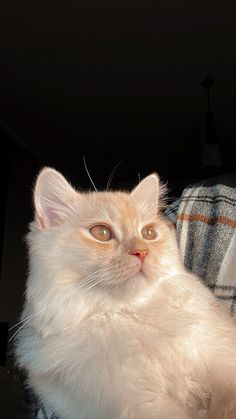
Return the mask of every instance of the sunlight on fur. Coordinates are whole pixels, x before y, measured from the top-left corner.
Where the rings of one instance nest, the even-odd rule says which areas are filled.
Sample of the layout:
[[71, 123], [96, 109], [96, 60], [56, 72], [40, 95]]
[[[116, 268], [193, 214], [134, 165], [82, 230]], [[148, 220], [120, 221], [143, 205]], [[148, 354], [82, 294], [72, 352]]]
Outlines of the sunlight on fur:
[[31, 224], [28, 236], [29, 260], [29, 273], [26, 289], [25, 304], [21, 319], [13, 336], [16, 340], [16, 355], [19, 366], [26, 370], [29, 384], [34, 390], [47, 411], [52, 412], [60, 419], [236, 419], [236, 334], [234, 326], [212, 294], [199, 279], [185, 270], [180, 259], [174, 228], [163, 216], [161, 210], [165, 190], [156, 174], [152, 174], [140, 182], [130, 193], [119, 191], [87, 192], [77, 192], [58, 171], [45, 167], [38, 176], [34, 191], [35, 219]]

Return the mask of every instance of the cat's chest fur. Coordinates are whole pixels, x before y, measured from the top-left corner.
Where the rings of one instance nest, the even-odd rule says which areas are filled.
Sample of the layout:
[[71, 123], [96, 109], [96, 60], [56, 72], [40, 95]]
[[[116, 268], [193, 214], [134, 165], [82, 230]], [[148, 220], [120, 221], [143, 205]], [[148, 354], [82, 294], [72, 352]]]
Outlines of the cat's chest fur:
[[45, 399], [45, 388], [50, 392], [50, 398], [54, 390], [56, 400], [62, 400], [65, 406], [70, 403], [66, 395], [73, 387], [79, 409], [83, 405], [86, 412], [92, 404], [97, 410], [101, 410], [100, 400], [103, 400], [103, 418], [109, 417], [110, 408], [115, 419], [115, 405], [117, 404], [117, 418], [120, 414], [119, 408], [126, 405], [127, 400], [135, 402], [144, 399], [149, 394], [167, 393], [178, 398], [178, 392], [184, 400], [197, 405], [197, 400], [191, 395], [194, 389], [200, 390], [197, 375], [198, 364], [201, 360], [203, 345], [200, 335], [196, 334], [196, 318], [186, 315], [186, 311], [174, 306], [163, 312], [163, 307], [156, 307], [152, 305], [136, 312], [128, 311], [112, 311], [91, 316], [74, 327], [65, 330], [60, 335], [50, 336], [36, 346], [38, 362], [46, 363], [45, 375], [32, 377], [36, 388], [41, 388]]

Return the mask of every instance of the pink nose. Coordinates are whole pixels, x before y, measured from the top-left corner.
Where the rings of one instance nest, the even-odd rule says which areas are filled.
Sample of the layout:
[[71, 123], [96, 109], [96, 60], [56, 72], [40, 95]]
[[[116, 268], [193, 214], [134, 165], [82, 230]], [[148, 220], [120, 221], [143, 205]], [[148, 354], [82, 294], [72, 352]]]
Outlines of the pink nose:
[[141, 250], [137, 250], [131, 253], [133, 255], [138, 257], [142, 263], [143, 263], [143, 262], [145, 258], [148, 253], [148, 250], [147, 249], [143, 249]]

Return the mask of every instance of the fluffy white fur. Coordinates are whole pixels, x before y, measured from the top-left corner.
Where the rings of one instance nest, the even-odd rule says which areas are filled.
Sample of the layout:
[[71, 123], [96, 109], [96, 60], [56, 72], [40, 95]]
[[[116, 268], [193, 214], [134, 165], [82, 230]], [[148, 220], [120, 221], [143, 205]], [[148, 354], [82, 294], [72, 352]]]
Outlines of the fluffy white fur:
[[[236, 419], [236, 333], [234, 327], [212, 295], [196, 277], [186, 271], [181, 263], [173, 229], [157, 210], [160, 191], [158, 176], [151, 175], [144, 179], [130, 194], [121, 192], [103, 192], [77, 193], [59, 173], [46, 167], [39, 175], [35, 188], [35, 221], [31, 224], [28, 239], [30, 262], [30, 269], [27, 285], [25, 306], [22, 317], [23, 326], [18, 334], [16, 352], [19, 365], [26, 369], [29, 381], [48, 410], [52, 410], [61, 419]], [[100, 242], [91, 235], [90, 228], [98, 224], [109, 225], [113, 232], [112, 240]], [[155, 240], [144, 240], [140, 232], [145, 225], [153, 225], [159, 234]], [[141, 269], [141, 263], [135, 252], [140, 249], [148, 252]]]

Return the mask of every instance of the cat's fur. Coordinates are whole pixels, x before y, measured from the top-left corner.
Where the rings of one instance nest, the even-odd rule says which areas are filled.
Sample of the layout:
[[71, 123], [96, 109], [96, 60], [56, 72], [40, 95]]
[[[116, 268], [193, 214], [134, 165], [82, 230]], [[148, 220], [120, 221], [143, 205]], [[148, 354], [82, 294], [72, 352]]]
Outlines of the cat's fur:
[[[53, 410], [60, 419], [236, 419], [236, 334], [234, 326], [221, 309], [211, 294], [194, 275], [186, 272], [180, 260], [174, 230], [161, 214], [158, 207], [160, 188], [158, 177], [150, 174], [131, 193], [115, 192], [77, 193], [67, 182], [62, 175], [52, 169], [45, 168], [40, 174], [35, 185], [35, 221], [31, 224], [28, 239], [30, 262], [30, 270], [27, 285], [25, 306], [22, 318], [25, 322], [18, 335], [16, 352], [19, 365], [27, 370], [29, 381], [48, 410]], [[97, 241], [88, 230], [95, 224], [109, 225], [114, 233], [112, 239], [106, 242]], [[154, 241], [142, 239], [141, 228], [147, 225], [155, 225], [159, 236]], [[142, 265], [136, 253], [141, 249], [148, 252]]]

